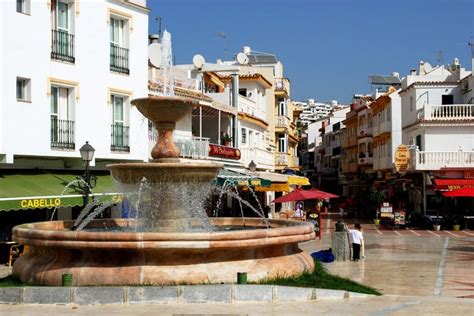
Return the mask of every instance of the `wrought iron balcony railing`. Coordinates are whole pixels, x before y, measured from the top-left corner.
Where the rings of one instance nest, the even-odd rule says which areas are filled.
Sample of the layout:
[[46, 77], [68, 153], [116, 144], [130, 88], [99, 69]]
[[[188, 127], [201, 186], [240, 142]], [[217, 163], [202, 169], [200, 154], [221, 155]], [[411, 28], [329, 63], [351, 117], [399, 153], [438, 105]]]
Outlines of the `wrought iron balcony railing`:
[[111, 125], [111, 151], [130, 152], [129, 139], [129, 126], [126, 126], [122, 124], [115, 124]]
[[56, 30], [52, 30], [51, 54], [51, 58], [55, 60], [59, 60], [64, 62], [75, 63], [74, 50], [74, 35], [62, 30]]
[[51, 138], [50, 136], [51, 144], [51, 148], [56, 149], [68, 149], [73, 150], [75, 149], [74, 132], [74, 121], [68, 120], [61, 120], [56, 117], [58, 116], [51, 116]]
[[129, 49], [121, 47], [118, 45], [111, 43], [110, 44], [110, 70], [116, 72], [129, 75], [128, 74], [130, 73], [129, 68]]

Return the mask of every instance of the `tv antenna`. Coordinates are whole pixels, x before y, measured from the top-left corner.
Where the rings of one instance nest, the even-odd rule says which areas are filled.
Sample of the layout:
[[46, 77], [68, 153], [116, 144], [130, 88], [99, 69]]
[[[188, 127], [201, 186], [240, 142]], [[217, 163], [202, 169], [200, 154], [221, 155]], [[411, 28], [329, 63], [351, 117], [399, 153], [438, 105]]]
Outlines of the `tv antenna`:
[[162, 29], [162, 18], [159, 16], [157, 16], [154, 18], [156, 22], [158, 25], [158, 33], [161, 37]]
[[443, 63], [443, 52], [442, 50], [438, 50], [437, 55], [437, 61], [439, 65], [442, 65]]
[[227, 34], [224, 32], [218, 32], [217, 35], [224, 40], [224, 59], [226, 58], [227, 54]]

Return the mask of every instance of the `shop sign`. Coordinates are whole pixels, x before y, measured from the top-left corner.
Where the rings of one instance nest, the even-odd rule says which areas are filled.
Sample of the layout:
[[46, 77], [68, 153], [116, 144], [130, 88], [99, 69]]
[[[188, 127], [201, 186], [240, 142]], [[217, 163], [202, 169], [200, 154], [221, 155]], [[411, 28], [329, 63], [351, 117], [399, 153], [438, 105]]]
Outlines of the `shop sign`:
[[230, 159], [234, 159], [239, 160], [241, 156], [240, 150], [235, 148], [227, 147], [213, 144], [209, 144], [209, 155], [215, 157], [220, 157]]
[[20, 200], [20, 204], [21, 208], [25, 209], [32, 208], [51, 208], [56, 207], [61, 205], [61, 199], [59, 198], [51, 198], [47, 199], [28, 199]]
[[394, 214], [394, 223], [397, 225], [405, 225], [405, 212], [403, 211], [396, 211]]
[[393, 207], [388, 203], [384, 202], [382, 206], [380, 208], [380, 217], [392, 217]]
[[410, 154], [407, 146], [403, 144], [402, 144], [397, 147], [397, 148], [395, 152], [395, 167], [397, 172], [401, 174], [406, 174], [406, 173], [408, 169], [408, 161], [409, 163]]

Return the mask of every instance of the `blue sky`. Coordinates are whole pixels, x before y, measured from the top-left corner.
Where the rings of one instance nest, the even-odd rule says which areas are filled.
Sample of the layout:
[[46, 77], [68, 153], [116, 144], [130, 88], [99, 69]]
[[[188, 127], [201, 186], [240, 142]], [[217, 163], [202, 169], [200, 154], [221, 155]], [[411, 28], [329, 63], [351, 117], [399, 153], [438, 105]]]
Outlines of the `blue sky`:
[[251, 1], [237, 0], [148, 0], [148, 5], [151, 9], [149, 31], [156, 34], [159, 26], [154, 17], [161, 17], [163, 27], [172, 33], [173, 51], [177, 64], [191, 63], [193, 55], [200, 53], [210, 62], [224, 57], [224, 40], [217, 35], [224, 31], [227, 35], [228, 60], [246, 45], [257, 51], [275, 53], [285, 66], [285, 76], [290, 78], [292, 85], [292, 99], [299, 100], [314, 98], [320, 102], [333, 99], [348, 103], [354, 93], [371, 92], [367, 77], [370, 74], [389, 74], [395, 70], [404, 76], [422, 60], [437, 64], [438, 52], [442, 50], [443, 64], [451, 63], [454, 57], [459, 57], [462, 66], [471, 69], [471, 53], [467, 43], [474, 40], [474, 0], [401, 0], [397, 1], [349, 0], [255, 0]]

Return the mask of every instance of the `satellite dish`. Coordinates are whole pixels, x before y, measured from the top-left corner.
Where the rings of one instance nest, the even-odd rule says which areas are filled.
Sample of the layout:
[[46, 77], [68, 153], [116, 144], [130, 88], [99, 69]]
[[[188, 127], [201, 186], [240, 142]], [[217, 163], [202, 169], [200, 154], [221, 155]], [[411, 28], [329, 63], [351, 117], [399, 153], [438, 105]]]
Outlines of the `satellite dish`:
[[425, 62], [424, 66], [426, 73], [427, 73], [431, 72], [433, 68], [432, 67], [428, 62]]
[[205, 60], [203, 56], [199, 54], [195, 55], [194, 55], [193, 59], [193, 63], [196, 68], [201, 69], [203, 66], [205, 62]]
[[248, 56], [245, 53], [241, 52], [237, 54], [236, 59], [238, 63], [243, 65], [248, 64], [249, 60]]
[[152, 65], [157, 68], [160, 68], [162, 65], [163, 58], [162, 57], [161, 44], [159, 43], [153, 43], [149, 45], [148, 50], [149, 59]]

